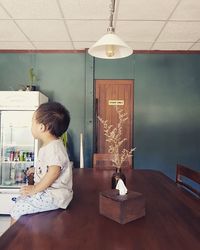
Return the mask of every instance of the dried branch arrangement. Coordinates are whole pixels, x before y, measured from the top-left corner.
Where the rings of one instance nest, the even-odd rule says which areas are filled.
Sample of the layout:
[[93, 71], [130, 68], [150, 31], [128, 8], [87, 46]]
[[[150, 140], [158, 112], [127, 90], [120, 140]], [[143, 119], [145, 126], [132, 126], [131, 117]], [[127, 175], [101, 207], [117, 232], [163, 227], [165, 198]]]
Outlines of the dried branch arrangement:
[[133, 152], [137, 148], [133, 148], [129, 150], [124, 148], [122, 148], [123, 143], [128, 139], [126, 138], [122, 138], [123, 124], [128, 120], [128, 116], [127, 113], [125, 113], [123, 109], [119, 109], [118, 106], [114, 106], [116, 107], [116, 112], [118, 113], [118, 117], [119, 121], [116, 127], [112, 126], [114, 125], [109, 124], [107, 120], [103, 120], [102, 118], [98, 116], [99, 121], [103, 124], [104, 134], [106, 138], [106, 143], [107, 141], [109, 146], [108, 151], [112, 155], [113, 153], [113, 158], [112, 160], [113, 166], [119, 169], [122, 167], [122, 163], [126, 161], [128, 157], [132, 157], [133, 153]]

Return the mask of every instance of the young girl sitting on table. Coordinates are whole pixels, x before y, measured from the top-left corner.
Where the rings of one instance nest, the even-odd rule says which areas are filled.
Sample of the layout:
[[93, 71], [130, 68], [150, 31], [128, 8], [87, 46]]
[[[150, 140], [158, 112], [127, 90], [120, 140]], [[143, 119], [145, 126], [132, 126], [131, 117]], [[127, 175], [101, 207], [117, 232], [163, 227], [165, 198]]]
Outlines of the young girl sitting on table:
[[23, 215], [53, 210], [60, 208], [65, 209], [73, 198], [72, 183], [72, 170], [66, 149], [60, 137], [68, 128], [70, 120], [70, 115], [67, 109], [59, 103], [55, 102], [48, 102], [40, 105], [38, 109], [34, 113], [32, 121], [32, 128], [31, 130], [34, 138], [38, 139], [42, 142], [42, 146], [39, 151], [37, 160], [34, 168], [30, 168], [27, 172], [27, 176], [34, 172], [34, 185], [23, 186], [20, 190], [20, 195], [17, 199], [15, 204], [11, 212], [11, 225]]

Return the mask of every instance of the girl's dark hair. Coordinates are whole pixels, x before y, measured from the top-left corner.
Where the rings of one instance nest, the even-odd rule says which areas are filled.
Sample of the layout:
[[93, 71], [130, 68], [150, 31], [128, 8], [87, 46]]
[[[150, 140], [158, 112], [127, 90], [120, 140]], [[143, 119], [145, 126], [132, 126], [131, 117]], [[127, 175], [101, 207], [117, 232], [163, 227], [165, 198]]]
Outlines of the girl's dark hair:
[[61, 104], [57, 102], [47, 102], [49, 103], [44, 103], [40, 105], [36, 111], [36, 121], [45, 125], [46, 130], [47, 130], [53, 135], [57, 137], [60, 137], [68, 128], [70, 121], [70, 114], [68, 110]]

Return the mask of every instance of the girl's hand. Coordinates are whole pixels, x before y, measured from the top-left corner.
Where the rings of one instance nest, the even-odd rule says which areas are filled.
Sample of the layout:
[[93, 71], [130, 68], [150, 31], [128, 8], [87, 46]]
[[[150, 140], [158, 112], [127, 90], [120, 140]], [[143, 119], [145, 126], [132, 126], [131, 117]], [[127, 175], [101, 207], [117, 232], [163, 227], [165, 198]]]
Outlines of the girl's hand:
[[34, 167], [31, 167], [27, 170], [26, 175], [28, 176], [33, 173], [34, 175], [35, 169]]
[[35, 186], [36, 185], [27, 185], [29, 186], [25, 186], [21, 187], [20, 192], [21, 195], [24, 196], [29, 196], [30, 194], [30, 196], [36, 193]]

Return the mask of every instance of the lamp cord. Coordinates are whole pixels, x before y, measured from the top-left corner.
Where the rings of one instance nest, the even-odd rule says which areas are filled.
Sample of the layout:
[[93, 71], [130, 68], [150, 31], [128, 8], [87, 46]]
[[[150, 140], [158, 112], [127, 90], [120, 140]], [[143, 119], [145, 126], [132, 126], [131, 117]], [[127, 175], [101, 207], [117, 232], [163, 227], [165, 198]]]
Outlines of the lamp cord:
[[111, 0], [110, 9], [110, 15], [109, 22], [109, 26], [107, 30], [108, 32], [113, 33], [115, 30], [113, 26], [113, 19], [115, 8], [115, 0]]

